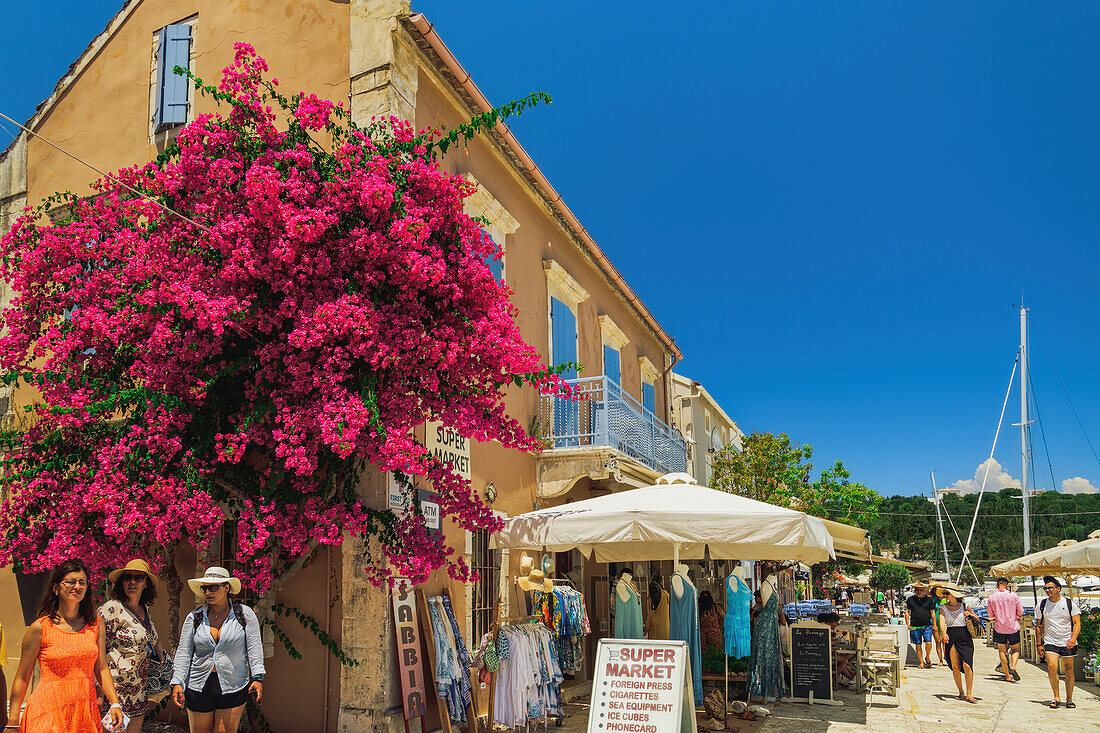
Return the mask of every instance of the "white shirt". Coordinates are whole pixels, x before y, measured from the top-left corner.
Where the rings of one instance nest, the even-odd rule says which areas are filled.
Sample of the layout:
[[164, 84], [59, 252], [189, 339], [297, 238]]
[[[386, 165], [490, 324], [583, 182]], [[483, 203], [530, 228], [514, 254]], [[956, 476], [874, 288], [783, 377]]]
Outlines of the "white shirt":
[[1049, 645], [1065, 647], [1072, 635], [1073, 626], [1072, 615], [1080, 615], [1081, 611], [1076, 601], [1071, 601], [1071, 613], [1067, 613], [1067, 598], [1064, 596], [1055, 601], [1046, 598], [1045, 611], [1040, 607], [1036, 609], [1038, 618], [1043, 622], [1043, 641], [1045, 645]]

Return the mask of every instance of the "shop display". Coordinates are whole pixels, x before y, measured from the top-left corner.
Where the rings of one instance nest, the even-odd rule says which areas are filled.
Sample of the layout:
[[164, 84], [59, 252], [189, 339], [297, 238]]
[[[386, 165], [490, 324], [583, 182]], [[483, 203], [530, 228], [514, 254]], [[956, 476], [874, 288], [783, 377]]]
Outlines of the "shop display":
[[584, 657], [582, 640], [591, 630], [583, 595], [574, 588], [564, 585], [555, 585], [549, 593], [535, 592], [533, 602], [534, 614], [538, 616], [550, 631], [557, 655], [559, 666], [564, 673], [575, 673], [582, 669]]
[[656, 578], [649, 583], [650, 612], [648, 618], [648, 638], [656, 640], [668, 640], [670, 619], [669, 612], [670, 604], [668, 591], [660, 585], [660, 581]]
[[698, 612], [697, 591], [688, 574], [688, 569], [686, 565], [681, 564], [676, 566], [676, 570], [671, 580], [670, 639], [687, 641], [694, 690], [695, 704], [699, 706], [702, 702], [702, 664], [701, 643]]
[[743, 571], [739, 566], [726, 580], [726, 611], [724, 623], [725, 654], [735, 658], [741, 658], [751, 655], [751, 646], [750, 606], [752, 599], [752, 591], [742, 578]]
[[498, 667], [494, 680], [493, 722], [513, 729], [526, 728], [530, 725], [538, 723], [546, 724], [550, 717], [562, 718], [563, 712], [560, 686], [563, 679], [551, 630], [540, 623], [504, 624], [498, 629], [495, 646]]
[[614, 591], [615, 605], [614, 638], [639, 639], [643, 638], [642, 617], [640, 595], [633, 583], [631, 573], [623, 571]]
[[433, 672], [438, 695], [445, 700], [448, 717], [452, 723], [465, 724], [467, 710], [472, 709], [472, 688], [468, 671], [472, 664], [452, 609], [449, 596], [427, 597], [427, 605], [435, 656]]
[[775, 590], [775, 575], [770, 575], [761, 588], [763, 607], [752, 622], [751, 633], [748, 694], [751, 696], [781, 698], [786, 689], [782, 666], [782, 658], [778, 626], [779, 595]]

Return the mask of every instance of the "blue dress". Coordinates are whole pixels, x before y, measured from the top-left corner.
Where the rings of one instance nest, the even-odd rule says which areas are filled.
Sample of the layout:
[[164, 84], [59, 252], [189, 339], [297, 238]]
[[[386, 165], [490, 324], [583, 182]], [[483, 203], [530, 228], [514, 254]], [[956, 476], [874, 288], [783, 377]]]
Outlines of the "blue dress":
[[615, 604], [615, 610], [614, 637], [622, 639], [643, 639], [642, 613], [639, 594], [627, 583], [620, 580], [619, 585], [628, 591], [628, 599], [625, 603], [618, 594], [618, 586], [614, 592]]
[[683, 576], [679, 576], [685, 585], [682, 597], [677, 597], [675, 590], [671, 593], [670, 622], [669, 640], [682, 640], [687, 642], [694, 690], [695, 705], [701, 705], [703, 697], [701, 674], [701, 643], [698, 610], [697, 591], [694, 585]]
[[773, 587], [773, 592], [752, 623], [751, 656], [749, 666], [749, 677], [748, 692], [749, 696], [772, 697], [781, 698], [786, 690], [782, 664], [778, 626], [778, 612], [779, 596]]
[[[726, 587], [726, 610], [724, 626], [725, 654], [735, 658], [741, 658], [751, 655], [750, 603], [752, 598], [752, 592], [742, 579], [735, 575], [731, 575], [727, 578]], [[735, 586], [736, 590], [731, 590], [731, 585]]]

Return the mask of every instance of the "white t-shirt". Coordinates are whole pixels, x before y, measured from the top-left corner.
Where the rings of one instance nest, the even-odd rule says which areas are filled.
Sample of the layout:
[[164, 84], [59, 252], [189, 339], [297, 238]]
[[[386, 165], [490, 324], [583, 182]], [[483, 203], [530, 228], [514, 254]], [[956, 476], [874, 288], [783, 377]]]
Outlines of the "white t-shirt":
[[1067, 612], [1067, 598], [1063, 596], [1056, 601], [1046, 599], [1044, 613], [1042, 601], [1036, 614], [1043, 624], [1043, 644], [1065, 647], [1072, 635], [1073, 628], [1072, 615], [1080, 615], [1081, 611], [1076, 601], [1071, 601], [1071, 612]]

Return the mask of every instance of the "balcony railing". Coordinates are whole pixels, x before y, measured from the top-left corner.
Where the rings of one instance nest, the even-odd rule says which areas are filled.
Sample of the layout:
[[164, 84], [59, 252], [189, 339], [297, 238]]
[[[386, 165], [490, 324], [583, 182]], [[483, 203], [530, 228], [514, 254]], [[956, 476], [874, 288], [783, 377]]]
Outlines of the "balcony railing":
[[577, 401], [545, 395], [541, 397], [539, 414], [542, 438], [551, 441], [553, 448], [567, 448], [589, 446], [614, 448], [661, 474], [686, 470], [686, 447], [684, 438], [606, 376], [569, 380], [581, 392]]

